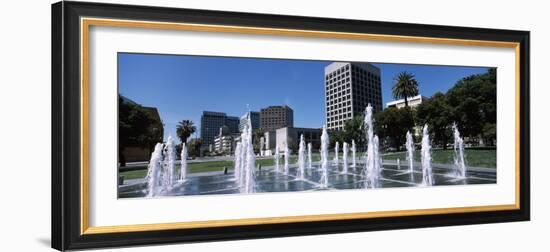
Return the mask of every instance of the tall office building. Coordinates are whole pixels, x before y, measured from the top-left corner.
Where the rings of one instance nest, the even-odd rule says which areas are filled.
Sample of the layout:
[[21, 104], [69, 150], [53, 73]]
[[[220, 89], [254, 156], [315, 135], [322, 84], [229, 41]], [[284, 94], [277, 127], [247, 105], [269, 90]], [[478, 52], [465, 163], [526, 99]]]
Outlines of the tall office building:
[[230, 133], [238, 133], [239, 131], [240, 120], [239, 117], [233, 116], [226, 116], [225, 123], [225, 124], [229, 129]]
[[293, 120], [293, 111], [289, 106], [283, 105], [285, 106], [270, 106], [266, 108], [262, 108], [260, 112], [260, 128], [265, 131], [269, 131], [274, 130], [281, 128], [288, 127], [294, 127]]
[[326, 121], [327, 129], [332, 130], [343, 130], [345, 122], [351, 119], [355, 116], [363, 114], [367, 105], [370, 103], [373, 108], [373, 113], [383, 110], [382, 104], [381, 87], [380, 69], [371, 64], [367, 63], [335, 62], [325, 67], [325, 101]]
[[252, 129], [255, 130], [259, 128], [260, 128], [260, 113], [255, 111], [250, 111], [241, 116], [240, 120], [239, 129], [242, 132], [245, 126], [248, 122], [248, 115], [250, 112], [250, 117]]
[[225, 113], [221, 112], [203, 111], [201, 118], [201, 126], [200, 131], [201, 137], [203, 141], [203, 146], [208, 146], [214, 143], [214, 138], [218, 136], [221, 128], [225, 126], [232, 133], [239, 133], [239, 118], [232, 116], [227, 116]]

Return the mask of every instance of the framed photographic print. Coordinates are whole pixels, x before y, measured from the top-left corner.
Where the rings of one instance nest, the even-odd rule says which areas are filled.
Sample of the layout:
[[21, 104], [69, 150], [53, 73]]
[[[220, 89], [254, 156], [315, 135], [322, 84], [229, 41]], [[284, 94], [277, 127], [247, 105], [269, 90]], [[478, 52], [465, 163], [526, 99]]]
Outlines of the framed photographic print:
[[162, 243], [222, 240], [487, 223], [529, 220], [529, 31], [520, 31], [243, 13], [64, 1], [52, 5], [52, 248], [63, 250]]

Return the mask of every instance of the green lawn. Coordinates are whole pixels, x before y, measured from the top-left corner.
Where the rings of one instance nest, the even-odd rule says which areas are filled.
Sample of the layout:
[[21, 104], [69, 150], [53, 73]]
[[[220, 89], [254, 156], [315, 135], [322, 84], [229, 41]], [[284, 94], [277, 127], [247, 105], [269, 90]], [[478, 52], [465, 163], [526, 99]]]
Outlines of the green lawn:
[[[466, 149], [465, 152], [466, 163], [470, 166], [480, 167], [495, 168], [496, 166], [496, 149]], [[213, 161], [188, 164], [188, 173], [192, 173], [218, 171], [223, 171], [224, 166], [228, 167], [229, 171], [233, 169], [233, 161], [229, 160], [225, 161]], [[454, 151], [452, 150], [432, 150], [432, 158], [434, 163], [453, 164]], [[145, 177], [147, 170], [145, 165], [143, 169], [123, 172], [119, 174], [126, 179], [133, 179]], [[394, 160], [398, 158], [402, 161], [406, 160], [405, 152], [395, 153], [383, 154], [383, 159], [388, 160]], [[265, 159], [256, 159], [256, 165], [267, 166], [273, 166], [275, 161], [271, 158]], [[297, 161], [297, 156], [292, 156], [288, 159], [290, 164], [295, 164]], [[320, 155], [316, 153], [312, 155], [313, 162], [320, 161]], [[418, 149], [415, 153], [415, 160], [420, 162], [420, 152]], [[363, 153], [357, 153], [355, 158], [359, 159], [362, 157]], [[280, 165], [283, 165], [284, 161], [281, 157]], [[328, 159], [332, 160], [333, 156], [333, 152]], [[175, 167], [179, 172], [179, 164]], [[348, 157], [351, 159], [351, 152]]]
[[[223, 171], [224, 166], [228, 167], [229, 171], [233, 169], [233, 161], [227, 160], [229, 161], [212, 161], [208, 162], [192, 163], [188, 164], [188, 173], [208, 172], [215, 171]], [[120, 175], [124, 177], [125, 180], [130, 179], [142, 178], [146, 176], [147, 171], [147, 167], [144, 165], [143, 169], [121, 172]], [[267, 166], [274, 166], [274, 161], [271, 157], [266, 159], [256, 159], [256, 165]], [[289, 159], [289, 163], [293, 164], [297, 162], [297, 157], [292, 155]], [[313, 154], [312, 158], [314, 162], [320, 160], [320, 156], [317, 154]], [[176, 165], [176, 171], [179, 171], [180, 167], [179, 165]], [[281, 158], [280, 164], [283, 165], [284, 160]]]
[[[467, 166], [481, 167], [492, 168], [496, 168], [496, 149], [465, 149], [465, 157]], [[454, 151], [451, 149], [446, 150], [438, 149], [432, 151], [432, 158], [434, 163], [450, 164], [454, 163]], [[383, 155], [383, 159], [389, 160], [390, 159], [395, 159], [399, 158], [401, 161], [406, 160], [405, 152], [400, 152], [398, 153], [392, 153]], [[415, 154], [415, 161], [420, 161], [420, 151], [416, 149]]]

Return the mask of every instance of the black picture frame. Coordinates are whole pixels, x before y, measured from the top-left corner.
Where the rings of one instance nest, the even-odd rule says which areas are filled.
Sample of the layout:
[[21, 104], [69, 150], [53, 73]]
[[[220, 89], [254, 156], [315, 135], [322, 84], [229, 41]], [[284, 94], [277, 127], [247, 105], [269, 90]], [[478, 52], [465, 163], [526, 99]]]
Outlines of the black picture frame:
[[[59, 250], [65, 250], [165, 243], [210, 241], [321, 234], [459, 225], [519, 221], [528, 221], [530, 217], [530, 116], [529, 105], [530, 101], [529, 86], [529, 31], [520, 31], [416, 24], [304, 17], [158, 7], [74, 2], [66, 1], [52, 4], [52, 147], [52, 210], [52, 247]], [[361, 219], [299, 222], [273, 224], [249, 225], [152, 231], [122, 232], [99, 234], [82, 234], [81, 211], [81, 172], [79, 168], [82, 160], [81, 150], [80, 69], [81, 56], [80, 51], [80, 17], [93, 17], [166, 22], [179, 22], [224, 25], [341, 32], [474, 40], [486, 40], [519, 43], [520, 58], [519, 77], [519, 158], [519, 209], [493, 211], [403, 216]]]

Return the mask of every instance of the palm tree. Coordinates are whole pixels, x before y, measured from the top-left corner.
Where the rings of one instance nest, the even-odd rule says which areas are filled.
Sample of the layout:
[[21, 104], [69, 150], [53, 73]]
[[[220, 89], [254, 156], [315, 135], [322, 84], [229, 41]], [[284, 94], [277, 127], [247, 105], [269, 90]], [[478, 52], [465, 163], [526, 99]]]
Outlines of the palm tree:
[[408, 102], [407, 98], [418, 95], [419, 92], [418, 87], [418, 83], [413, 74], [403, 71], [397, 75], [394, 79], [394, 85], [392, 89], [392, 93], [395, 99], [404, 98], [405, 103], [405, 107], [408, 107]]
[[179, 139], [180, 139], [182, 143], [186, 143], [188, 138], [196, 131], [196, 128], [191, 120], [183, 120], [179, 122], [176, 128], [176, 132]]

